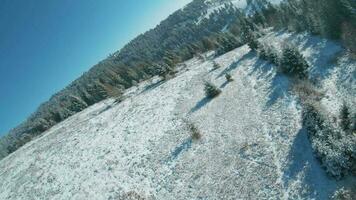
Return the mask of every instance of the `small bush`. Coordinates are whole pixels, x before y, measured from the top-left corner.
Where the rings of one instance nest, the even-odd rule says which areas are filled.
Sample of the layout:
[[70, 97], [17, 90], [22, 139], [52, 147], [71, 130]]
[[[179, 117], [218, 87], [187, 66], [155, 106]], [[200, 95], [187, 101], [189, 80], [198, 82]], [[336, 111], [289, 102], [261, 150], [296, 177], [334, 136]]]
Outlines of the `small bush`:
[[293, 90], [295, 94], [299, 97], [302, 103], [307, 104], [320, 101], [324, 96], [324, 93], [321, 92], [319, 88], [318, 88], [308, 80], [304, 80], [302, 81], [300, 80], [293, 84]]
[[213, 70], [215, 70], [221, 68], [221, 65], [214, 61], [213, 64]]
[[213, 98], [218, 96], [221, 92], [221, 90], [216, 87], [216, 86], [209, 82], [207, 82], [205, 83], [205, 87], [204, 89], [205, 93], [208, 98]]
[[198, 54], [197, 56], [199, 60], [204, 61], [205, 61], [205, 56], [201, 54]]
[[191, 137], [193, 140], [197, 140], [201, 139], [202, 135], [197, 127], [192, 123], [188, 123], [188, 128], [190, 132]]
[[308, 74], [308, 70], [309, 66], [303, 56], [295, 47], [287, 46], [283, 48], [283, 51], [282, 56], [280, 60], [279, 67], [279, 71], [284, 74], [294, 77], [298, 78], [303, 79], [307, 78]]
[[230, 74], [228, 73], [224, 75], [226, 76], [225, 77], [228, 82], [230, 82], [234, 81], [234, 80]]

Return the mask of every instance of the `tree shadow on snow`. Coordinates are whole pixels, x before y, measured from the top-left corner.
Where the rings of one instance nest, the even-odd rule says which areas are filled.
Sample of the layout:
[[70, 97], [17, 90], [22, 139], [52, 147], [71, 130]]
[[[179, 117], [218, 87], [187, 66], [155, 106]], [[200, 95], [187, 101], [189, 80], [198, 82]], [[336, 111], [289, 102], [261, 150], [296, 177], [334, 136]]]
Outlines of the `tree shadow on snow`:
[[191, 148], [192, 144], [192, 138], [189, 138], [185, 140], [178, 146], [173, 150], [169, 158], [168, 157], [168, 162], [170, 162], [176, 159], [182, 152]]
[[263, 79], [263, 82], [270, 82], [269, 93], [266, 105], [264, 106], [267, 108], [271, 106], [280, 98], [287, 95], [289, 88], [289, 79], [284, 75], [277, 73], [274, 72], [275, 68], [275, 65], [266, 61], [262, 59], [257, 59], [255, 63], [251, 66], [251, 72], [247, 75], [251, 76], [255, 76], [257, 81]]
[[267, 108], [271, 106], [279, 99], [287, 95], [289, 88], [289, 79], [285, 76], [278, 73], [272, 78], [271, 85], [269, 89], [269, 93], [267, 102], [265, 106]]
[[[336, 190], [336, 185], [330, 184], [332, 180], [329, 179], [319, 163], [314, 156], [312, 147], [310, 142], [307, 136], [307, 131], [303, 128], [299, 130], [293, 143], [287, 158], [290, 161], [284, 170], [283, 174], [283, 178], [284, 186], [289, 188], [298, 178], [301, 179], [303, 188], [307, 188], [309, 189], [305, 195], [313, 199], [327, 199], [332, 192]], [[304, 176], [300, 176], [302, 172]]]
[[96, 114], [97, 115], [99, 115], [111, 109], [113, 106], [109, 105], [107, 106]]
[[230, 82], [226, 80], [223, 84], [221, 84], [220, 88], [222, 89], [226, 87]]
[[152, 90], [156, 88], [165, 82], [163, 80], [159, 80], [161, 81], [158, 81], [145, 87], [141, 93], [146, 92], [150, 90]]
[[231, 72], [231, 71], [236, 69], [241, 63], [241, 62], [245, 60], [254, 58], [256, 55], [256, 53], [252, 51], [250, 51], [250, 52], [241, 57], [238, 61], [234, 62], [233, 63], [229, 65], [230, 66], [226, 68], [216, 77], [219, 78], [223, 76], [227, 73]]
[[206, 105], [212, 100], [212, 98], [206, 97], [205, 97], [198, 102], [196, 104], [189, 112], [189, 113], [193, 113], [199, 110]]

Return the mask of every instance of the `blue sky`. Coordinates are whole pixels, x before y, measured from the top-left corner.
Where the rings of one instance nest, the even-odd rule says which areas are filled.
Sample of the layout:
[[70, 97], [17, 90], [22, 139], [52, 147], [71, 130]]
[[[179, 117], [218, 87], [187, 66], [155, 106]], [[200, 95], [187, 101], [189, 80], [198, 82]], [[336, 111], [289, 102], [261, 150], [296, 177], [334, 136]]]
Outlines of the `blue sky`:
[[139, 34], [152, 28], [174, 11], [186, 5], [191, 0], [1, 0], [0, 9], [0, 129], [0, 136], [24, 120], [43, 102], [48, 100], [50, 96], [64, 87], [109, 54], [119, 49], [125, 44]]

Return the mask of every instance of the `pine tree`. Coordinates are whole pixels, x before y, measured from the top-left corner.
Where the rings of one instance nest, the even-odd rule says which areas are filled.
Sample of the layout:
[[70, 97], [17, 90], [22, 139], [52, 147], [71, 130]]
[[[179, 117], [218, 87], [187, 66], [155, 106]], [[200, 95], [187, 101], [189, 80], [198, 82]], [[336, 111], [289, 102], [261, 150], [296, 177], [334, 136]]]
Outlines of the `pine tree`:
[[209, 82], [207, 82], [205, 83], [205, 87], [204, 89], [205, 93], [208, 98], [213, 98], [217, 96], [221, 93], [221, 90], [216, 87], [216, 86]]
[[276, 65], [279, 65], [279, 59], [278, 55], [275, 50], [270, 47], [268, 47], [266, 51], [267, 51], [267, 57], [270, 62]]
[[344, 131], [348, 132], [350, 130], [351, 126], [350, 112], [349, 109], [345, 103], [344, 103], [341, 108], [340, 111], [341, 127]]
[[250, 48], [250, 49], [254, 51], [258, 49], [259, 44], [258, 41], [254, 35], [250, 32], [250, 33], [247, 34], [247, 43]]
[[309, 67], [309, 66], [303, 56], [297, 49], [293, 47], [288, 46], [283, 49], [282, 59], [281, 57], [279, 68], [281, 72], [289, 76], [291, 76], [303, 79], [303, 78], [307, 78], [307, 71]]
[[261, 59], [268, 60], [267, 49], [262, 43], [259, 43], [258, 48], [258, 54]]

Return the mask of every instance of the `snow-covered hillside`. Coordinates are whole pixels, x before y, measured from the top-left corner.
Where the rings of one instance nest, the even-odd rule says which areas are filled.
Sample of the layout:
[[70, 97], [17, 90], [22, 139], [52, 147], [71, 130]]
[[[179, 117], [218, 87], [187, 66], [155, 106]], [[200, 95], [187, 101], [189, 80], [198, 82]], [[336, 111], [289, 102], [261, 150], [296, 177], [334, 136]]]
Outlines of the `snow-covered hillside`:
[[[239, 9], [240, 9], [246, 13], [246, 15], [251, 15], [249, 14], [254, 13], [260, 9], [258, 6], [261, 4], [256, 3], [255, 0], [247, 1], [249, 0], [228, 0], [224, 1], [214, 0], [206, 0], [204, 3], [209, 6], [208, 7], [208, 8], [204, 14], [198, 20], [198, 24], [202, 19], [207, 18], [209, 18], [212, 13], [219, 11], [219, 10], [224, 8], [226, 4], [232, 4], [234, 8]], [[269, 2], [272, 4], [278, 4], [283, 0], [268, 0], [265, 2]], [[258, 3], [260, 3], [263, 5], [262, 1]]]
[[[337, 182], [327, 176], [314, 157], [306, 133], [301, 127], [301, 109], [295, 97], [289, 91], [289, 82], [287, 78], [277, 74], [274, 66], [260, 59], [245, 45], [214, 60], [223, 67], [213, 71], [213, 59], [209, 57], [204, 61], [196, 59], [189, 60], [176, 77], [165, 82], [153, 79], [128, 90], [124, 101], [117, 103], [112, 99], [101, 102], [71, 117], [47, 131], [42, 137], [29, 143], [14, 153], [0, 161], [0, 199], [124, 199], [128, 196], [149, 199], [326, 199], [341, 186], [353, 184], [355, 180], [349, 179]], [[268, 34], [261, 40], [280, 47], [285, 42], [295, 43], [313, 66], [310, 72], [320, 79], [327, 94], [323, 102], [331, 112], [344, 100], [350, 101], [350, 105], [355, 105], [355, 63], [342, 54], [342, 48], [335, 43], [306, 35], [295, 35], [281, 32]], [[211, 81], [223, 91], [219, 96], [211, 100], [205, 98], [204, 89], [204, 81]], [[187, 121], [196, 124], [203, 137], [199, 140], [192, 140], [187, 125]], [[234, 82], [226, 82], [224, 75], [228, 72], [233, 76]], [[334, 55], [340, 55], [338, 61], [331, 62]]]

